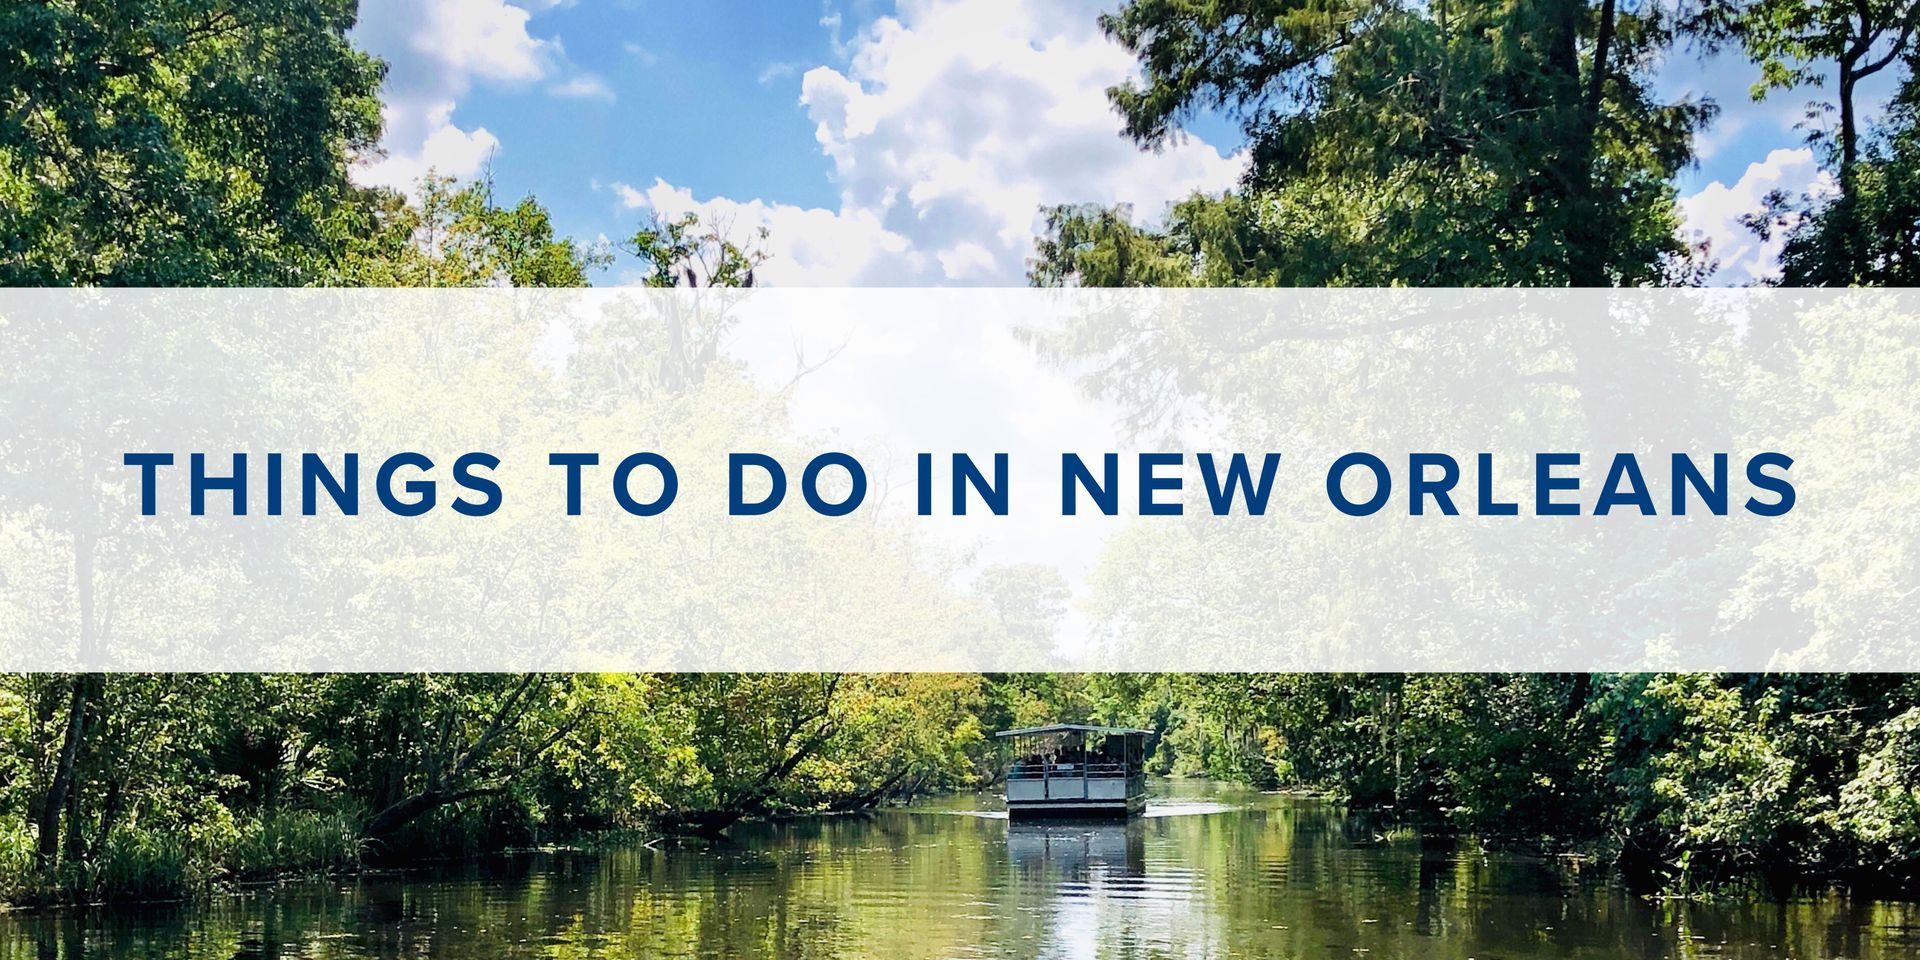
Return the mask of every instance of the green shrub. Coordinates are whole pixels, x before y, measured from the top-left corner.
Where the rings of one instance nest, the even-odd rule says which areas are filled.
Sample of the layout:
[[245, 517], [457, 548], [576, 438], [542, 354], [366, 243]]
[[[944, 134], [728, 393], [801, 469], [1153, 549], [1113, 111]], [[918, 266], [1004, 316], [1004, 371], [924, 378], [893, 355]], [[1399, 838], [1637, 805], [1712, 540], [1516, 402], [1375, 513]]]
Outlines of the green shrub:
[[1856, 775], [1842, 787], [1837, 807], [1823, 816], [1823, 824], [1851, 842], [1856, 852], [1856, 873], [1910, 885], [1920, 873], [1920, 708], [1914, 708], [1897, 715], [1870, 732]]
[[0, 902], [18, 898], [35, 885], [34, 866], [36, 834], [26, 823], [19, 821], [0, 821]]
[[358, 832], [356, 818], [341, 812], [297, 810], [271, 812], [243, 826], [224, 860], [226, 871], [235, 877], [249, 879], [296, 873], [322, 873], [350, 868], [359, 862], [365, 848]]
[[82, 860], [63, 862], [48, 876], [35, 864], [35, 831], [23, 821], [0, 825], [0, 902], [80, 902], [178, 899], [203, 894], [229, 882], [342, 871], [357, 866], [365, 850], [353, 814], [335, 811], [294, 810], [269, 812], [256, 819], [238, 819], [223, 805], [209, 801], [195, 808], [190, 826], [162, 828], [122, 825], [113, 829], [98, 849]]
[[63, 865], [60, 887], [72, 899], [101, 900], [151, 900], [184, 898], [201, 888], [208, 878], [203, 865], [197, 864], [180, 838], [144, 829], [120, 828], [112, 831], [95, 857], [75, 865]]

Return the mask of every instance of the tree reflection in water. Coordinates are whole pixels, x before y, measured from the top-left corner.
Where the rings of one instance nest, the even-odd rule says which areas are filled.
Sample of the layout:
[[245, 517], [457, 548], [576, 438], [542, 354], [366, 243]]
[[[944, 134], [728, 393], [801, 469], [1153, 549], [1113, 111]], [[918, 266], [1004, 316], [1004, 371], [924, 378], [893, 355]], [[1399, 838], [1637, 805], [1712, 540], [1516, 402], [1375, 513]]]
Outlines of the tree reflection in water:
[[1819, 895], [1781, 903], [1653, 903], [1548, 860], [1485, 854], [1472, 842], [1449, 844], [1389, 833], [1328, 803], [1179, 782], [1158, 784], [1149, 816], [1126, 823], [1014, 823], [977, 811], [984, 798], [954, 798], [912, 810], [742, 826], [725, 842], [671, 842], [599, 852], [534, 853], [238, 895], [207, 903], [0, 916], [0, 960], [475, 957], [528, 958], [813, 958], [1354, 956], [1441, 958], [1540, 956], [1596, 958], [1914, 956], [1920, 949], [1920, 906]]

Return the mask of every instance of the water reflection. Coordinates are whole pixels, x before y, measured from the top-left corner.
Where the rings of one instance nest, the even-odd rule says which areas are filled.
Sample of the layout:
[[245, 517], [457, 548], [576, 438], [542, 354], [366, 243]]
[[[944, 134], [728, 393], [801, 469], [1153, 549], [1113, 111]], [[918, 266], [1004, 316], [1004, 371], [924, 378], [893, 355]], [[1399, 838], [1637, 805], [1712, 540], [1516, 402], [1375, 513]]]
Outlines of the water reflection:
[[99, 958], [513, 958], [738, 957], [789, 960], [836, 957], [1180, 958], [1258, 956], [1491, 958], [1496, 957], [1828, 957], [1883, 958], [1920, 956], [1920, 908], [1829, 896], [1781, 904], [1659, 904], [1642, 901], [1538, 859], [1483, 855], [1477, 848], [1387, 839], [1332, 805], [1165, 783], [1150, 816], [1130, 823], [1012, 823], [981, 814], [982, 798], [956, 798], [924, 809], [752, 826], [725, 844], [663, 844], [604, 852], [533, 854], [237, 896], [196, 907], [178, 905], [0, 916], [0, 960]]
[[1145, 877], [1145, 831], [1143, 822], [1021, 822], [1008, 822], [1006, 837], [1007, 858], [1024, 883], [1066, 882], [1084, 884], [1121, 878]]

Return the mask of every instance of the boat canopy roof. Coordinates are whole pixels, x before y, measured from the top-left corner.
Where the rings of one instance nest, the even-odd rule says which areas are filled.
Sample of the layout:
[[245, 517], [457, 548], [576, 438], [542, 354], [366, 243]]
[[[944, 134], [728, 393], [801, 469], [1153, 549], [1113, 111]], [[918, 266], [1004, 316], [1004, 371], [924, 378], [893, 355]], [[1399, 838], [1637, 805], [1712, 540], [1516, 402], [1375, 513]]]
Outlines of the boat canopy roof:
[[1141, 735], [1150, 735], [1152, 731], [1143, 729], [1069, 723], [998, 731], [996, 737], [1010, 737], [1033, 736], [1072, 732], [1090, 733], [1108, 736]]

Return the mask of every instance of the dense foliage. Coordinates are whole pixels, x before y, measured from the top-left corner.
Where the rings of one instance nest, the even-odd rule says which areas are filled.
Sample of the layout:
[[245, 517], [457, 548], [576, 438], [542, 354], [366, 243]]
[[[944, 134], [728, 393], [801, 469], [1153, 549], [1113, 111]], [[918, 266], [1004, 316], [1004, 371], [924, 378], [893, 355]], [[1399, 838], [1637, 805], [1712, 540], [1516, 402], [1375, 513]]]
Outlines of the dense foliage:
[[1713, 114], [1706, 103], [1659, 103], [1649, 92], [1648, 71], [1677, 29], [1660, 5], [1620, 8], [1560, 0], [1460, 0], [1419, 4], [1377, 0], [1136, 0], [1101, 21], [1110, 35], [1140, 58], [1144, 79], [1110, 91], [1130, 136], [1149, 147], [1177, 134], [1180, 122], [1208, 108], [1240, 119], [1252, 158], [1241, 190], [1221, 198], [1196, 196], [1179, 204], [1159, 229], [1137, 228], [1126, 211], [1063, 207], [1053, 211], [1032, 272], [1036, 282], [1092, 285], [1429, 286], [1648, 284], [1684, 277], [1694, 270], [1677, 238], [1671, 177], [1691, 159], [1691, 133]]
[[[1905, 285], [1911, 282], [1914, 236], [1919, 224], [1912, 209], [1903, 206], [1902, 183], [1911, 160], [1913, 73], [1920, 5], [1912, 0], [1755, 0], [1732, 7], [1714, 19], [1713, 29], [1738, 38], [1762, 69], [1755, 97], [1777, 90], [1822, 85], [1831, 76], [1834, 104], [1818, 102], [1809, 108], [1810, 140], [1821, 149], [1834, 175], [1827, 189], [1797, 199], [1777, 193], [1753, 223], [1763, 235], [1781, 227], [1789, 230], [1789, 249], [1783, 256], [1783, 283], [1792, 286]], [[1861, 83], [1890, 70], [1903, 71], [1893, 113], [1881, 132], [1869, 129], [1862, 123]], [[1837, 123], [1828, 123], [1828, 112], [1838, 113]]]
[[1154, 731], [1153, 771], [1323, 790], [1430, 830], [1471, 832], [1487, 841], [1577, 851], [1620, 863], [1637, 884], [1700, 890], [1745, 877], [1909, 888], [1920, 879], [1920, 682], [1899, 675], [1165, 674], [668, 675], [127, 675], [93, 679], [98, 697], [51, 877], [36, 868], [27, 816], [49, 774], [68, 692], [66, 678], [22, 675], [0, 685], [1, 873], [11, 896], [175, 897], [223, 880], [350, 867], [371, 860], [570, 840], [610, 831], [719, 831], [741, 817], [859, 809], [938, 791], [990, 787], [1001, 768], [992, 730], [1066, 716], [1143, 725]]
[[1636, 882], [1655, 887], [1701, 889], [1752, 876], [1783, 884], [1811, 880], [1910, 889], [1920, 878], [1920, 683], [1903, 674], [1791, 675], [1314, 674], [1310, 675], [1182, 675], [1158, 679], [1160, 702], [1114, 716], [1163, 728], [1161, 764], [1171, 770], [1329, 789], [1365, 806], [1385, 807], [1431, 828], [1465, 830], [1489, 839], [1587, 851], [1622, 864]]
[[318, 281], [352, 223], [357, 191], [348, 183], [346, 158], [373, 147], [380, 124], [376, 92], [385, 68], [344, 38], [357, 12], [354, 0], [227, 0], [207, 4], [148, 0], [109, 3], [26, 0], [0, 10], [0, 283], [12, 285], [302, 285]]

